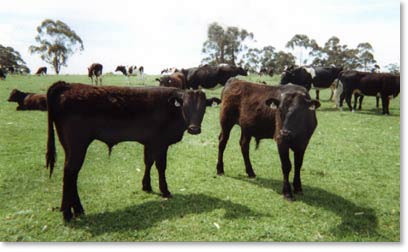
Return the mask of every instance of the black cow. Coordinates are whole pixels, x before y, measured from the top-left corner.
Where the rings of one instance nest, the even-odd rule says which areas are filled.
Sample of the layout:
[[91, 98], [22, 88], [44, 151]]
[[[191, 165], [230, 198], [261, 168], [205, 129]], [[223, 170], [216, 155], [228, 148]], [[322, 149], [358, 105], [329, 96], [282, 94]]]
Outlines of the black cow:
[[42, 67], [38, 68], [38, 69], [36, 73], [36, 75], [40, 75], [38, 76], [42, 75], [46, 75], [47, 73], [47, 67]]
[[6, 78], [6, 73], [1, 67], [0, 69], [0, 79], [5, 80]]
[[313, 67], [301, 66], [303, 67], [291, 68], [287, 69], [282, 75], [280, 84], [283, 85], [289, 83], [296, 84], [305, 87], [308, 91], [312, 88], [316, 88], [316, 99], [319, 100], [319, 89], [331, 88], [331, 95], [329, 100], [332, 100], [335, 87], [334, 79], [337, 79], [339, 74], [343, 69], [342, 67], [333, 67], [335, 66], [327, 67]]
[[181, 72], [185, 75], [186, 79], [186, 84], [187, 88], [191, 88], [195, 90], [200, 87], [205, 88], [213, 88], [217, 86], [217, 84], [224, 86], [228, 79], [235, 76], [240, 75], [247, 76], [247, 71], [241, 67], [233, 66], [225, 64], [221, 64], [223, 65], [215, 66], [206, 65], [187, 69], [182, 69]]
[[221, 132], [219, 136], [219, 147], [217, 167], [217, 174], [220, 175], [224, 174], [223, 154], [232, 128], [237, 123], [241, 128], [241, 137], [240, 141], [241, 149], [245, 164], [246, 172], [249, 177], [255, 177], [249, 155], [249, 149], [251, 138], [254, 137], [258, 146], [260, 140], [267, 138], [274, 138], [278, 145], [278, 149], [284, 178], [283, 187], [283, 196], [289, 200], [293, 199], [292, 191], [288, 180], [291, 167], [289, 156], [289, 149], [294, 150], [295, 172], [293, 183], [295, 193], [302, 193], [300, 174], [300, 170], [302, 165], [304, 154], [310, 139], [317, 125], [317, 121], [315, 111], [320, 105], [319, 101], [311, 99], [306, 89], [297, 85], [273, 86], [252, 83], [235, 79], [231, 79], [227, 83], [222, 93], [222, 99], [220, 113]]
[[168, 147], [182, 140], [185, 131], [193, 135], [201, 134], [201, 125], [207, 105], [206, 95], [202, 91], [182, 90], [174, 88], [162, 87], [137, 88], [110, 86], [99, 87], [81, 84], [71, 84], [60, 81], [52, 85], [47, 91], [48, 119], [48, 136], [46, 161], [52, 175], [56, 159], [56, 153], [54, 131], [54, 124], [65, 153], [62, 203], [61, 208], [65, 220], [69, 221], [73, 216], [71, 211], [73, 207], [75, 217], [84, 213], [77, 190], [77, 178], [85, 158], [88, 146], [95, 140], [99, 140], [107, 144], [110, 150], [114, 145], [124, 141], [135, 141], [144, 145], [144, 152], [145, 172], [142, 182], [144, 191], [151, 192], [150, 169], [155, 162], [159, 175], [159, 187], [163, 197], [172, 197], [168, 189], [165, 174]]
[[120, 71], [123, 75], [128, 76], [128, 74], [125, 66], [121, 65], [120, 65], [115, 69], [115, 73], [116, 72]]
[[382, 114], [389, 114], [389, 98], [398, 96], [400, 89], [400, 76], [387, 73], [376, 73], [353, 71], [345, 71], [340, 74], [336, 94], [336, 103], [340, 109], [342, 107], [342, 103], [343, 99], [345, 99], [350, 111], [352, 111], [351, 100], [352, 95], [355, 94], [366, 96], [380, 96], [382, 103]]
[[102, 77], [103, 68], [102, 64], [97, 63], [93, 63], [89, 68], [88, 66], [88, 77], [91, 78], [91, 83], [93, 84], [94, 81], [93, 80], [95, 77], [95, 85], [98, 85], [98, 82], [101, 86], [102, 84]]

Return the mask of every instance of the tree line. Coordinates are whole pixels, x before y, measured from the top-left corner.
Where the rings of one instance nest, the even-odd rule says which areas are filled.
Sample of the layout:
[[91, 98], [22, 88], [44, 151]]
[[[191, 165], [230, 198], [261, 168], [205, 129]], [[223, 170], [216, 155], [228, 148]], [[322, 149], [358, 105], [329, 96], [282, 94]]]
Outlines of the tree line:
[[[330, 65], [343, 66], [344, 69], [356, 69], [366, 71], [370, 71], [378, 67], [377, 62], [374, 56], [374, 50], [372, 46], [369, 42], [363, 42], [358, 44], [356, 48], [351, 48], [347, 45], [342, 43], [338, 37], [333, 36], [326, 41], [323, 45], [319, 45], [315, 40], [303, 34], [296, 34], [287, 42], [285, 46], [288, 51], [278, 51], [272, 45], [268, 45], [261, 48], [247, 46], [248, 42], [254, 41], [254, 34], [246, 30], [235, 27], [223, 27], [216, 22], [209, 24], [207, 35], [207, 39], [203, 45], [202, 52], [204, 56], [201, 63], [206, 64], [215, 65], [225, 63], [235, 65], [240, 65], [252, 72], [258, 72], [262, 69], [271, 69], [276, 73], [281, 73], [286, 66], [307, 65], [330, 66]], [[395, 64], [390, 64], [385, 67], [391, 72], [399, 72], [399, 65]]]
[[[224, 27], [215, 22], [209, 25], [207, 32], [207, 39], [203, 45], [202, 52], [204, 56], [202, 64], [218, 65], [224, 63], [241, 66], [252, 72], [258, 72], [262, 70], [267, 70], [280, 74], [287, 66], [306, 65], [312, 65], [327, 66], [332, 65], [341, 66], [345, 69], [356, 69], [370, 71], [377, 66], [372, 45], [368, 42], [359, 43], [356, 48], [351, 48], [347, 45], [341, 43], [339, 38], [335, 36], [328, 39], [324, 45], [320, 45], [313, 39], [303, 34], [297, 34], [285, 44], [288, 51], [277, 50], [271, 44], [260, 48], [248, 46], [248, 42], [254, 42], [254, 34], [244, 29], [232, 26]], [[62, 67], [67, 65], [68, 58], [78, 51], [84, 50], [82, 39], [65, 23], [59, 20], [45, 19], [37, 28], [36, 44], [29, 47], [30, 54], [39, 54], [42, 60], [53, 67], [56, 74], [59, 74]], [[11, 68], [18, 73], [31, 73], [18, 51], [9, 46], [0, 45], [0, 68]], [[390, 64], [385, 67], [390, 72], [399, 73], [399, 64]]]

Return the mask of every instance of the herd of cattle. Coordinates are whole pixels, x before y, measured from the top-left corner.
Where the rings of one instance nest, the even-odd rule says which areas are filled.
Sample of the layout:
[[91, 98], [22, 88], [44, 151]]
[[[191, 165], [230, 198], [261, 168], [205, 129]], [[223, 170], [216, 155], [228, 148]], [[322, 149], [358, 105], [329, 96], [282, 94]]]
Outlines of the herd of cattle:
[[[250, 139], [255, 138], [257, 148], [261, 139], [276, 139], [283, 175], [283, 197], [289, 200], [294, 200], [293, 193], [302, 193], [300, 173], [306, 148], [317, 125], [316, 110], [320, 106], [318, 89], [333, 87], [337, 103], [340, 107], [344, 99], [351, 110], [351, 98], [354, 93], [356, 99], [365, 96], [380, 96], [384, 114], [389, 114], [389, 98], [397, 96], [400, 90], [399, 76], [383, 73], [370, 73], [354, 71], [345, 71], [341, 68], [333, 67], [307, 67], [287, 68], [281, 77], [281, 85], [273, 86], [249, 82], [233, 78], [238, 75], [247, 75], [247, 71], [240, 67], [223, 64], [218, 66], [207, 65], [186, 69], [166, 69], [158, 80], [160, 87], [132, 87], [102, 86], [101, 78], [103, 66], [95, 62], [88, 69], [88, 76], [101, 86], [59, 81], [50, 86], [46, 94], [25, 93], [16, 89], [11, 92], [9, 101], [19, 103], [17, 110], [43, 110], [48, 112], [48, 134], [46, 158], [46, 166], [50, 168], [51, 177], [56, 161], [55, 137], [54, 126], [65, 153], [62, 200], [61, 209], [65, 222], [84, 213], [77, 189], [77, 178], [84, 161], [87, 149], [93, 140], [99, 140], [107, 144], [110, 153], [113, 146], [124, 141], [135, 141], [144, 145], [144, 155], [145, 171], [142, 181], [142, 189], [148, 192], [152, 191], [150, 176], [151, 167], [155, 163], [159, 176], [159, 187], [163, 197], [171, 197], [165, 175], [168, 146], [181, 141], [185, 131], [193, 135], [200, 134], [206, 108], [216, 103], [220, 104], [220, 119], [221, 131], [219, 136], [217, 174], [224, 174], [223, 154], [232, 128], [236, 124], [241, 127], [240, 145], [247, 175], [255, 178], [249, 155]], [[215, 97], [208, 99], [201, 88], [214, 88], [219, 84], [224, 86], [220, 99]], [[290, 149], [294, 152], [294, 165], [293, 192], [289, 181], [289, 174], [292, 166], [289, 156]], [[143, 67], [129, 69], [118, 65], [117, 70], [128, 76], [136, 70], [143, 74]], [[312, 99], [309, 94], [310, 88], [316, 88], [316, 99]]]

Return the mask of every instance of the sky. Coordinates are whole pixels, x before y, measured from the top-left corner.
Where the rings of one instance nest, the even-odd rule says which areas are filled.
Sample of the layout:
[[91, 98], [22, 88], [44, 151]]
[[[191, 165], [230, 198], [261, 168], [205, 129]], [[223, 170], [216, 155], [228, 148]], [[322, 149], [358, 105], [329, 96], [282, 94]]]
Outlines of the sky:
[[10, 46], [19, 51], [30, 69], [34, 71], [41, 66], [48, 66], [52, 73], [52, 69], [35, 54], [31, 55], [28, 50], [29, 46], [35, 44], [36, 28], [45, 19], [61, 20], [67, 24], [83, 39], [84, 51], [75, 54], [68, 59], [68, 67], [62, 68], [61, 74], [85, 74], [89, 65], [95, 62], [104, 64], [104, 73], [113, 72], [117, 65], [143, 65], [147, 74], [158, 74], [164, 68], [172, 67], [185, 68], [199, 65], [204, 56], [201, 52], [203, 44], [207, 36], [208, 25], [213, 22], [217, 22], [223, 26], [236, 26], [254, 33], [255, 41], [250, 45], [261, 48], [270, 44], [278, 50], [291, 51], [284, 46], [296, 34], [305, 34], [322, 45], [332, 36], [340, 37], [340, 44], [346, 44], [352, 49], [362, 42], [369, 42], [373, 46], [375, 59], [381, 67], [391, 63], [400, 63], [400, 1], [390, 0], [368, 0], [364, 1], [354, 0], [288, 0], [284, 1], [262, 0], [213, 0], [197, 1], [189, 0], [107, 1], [103, 0], [95, 1], [73, 0], [66, 1], [44, 0], [15, 0], [2, 1], [0, 11], [0, 45]]

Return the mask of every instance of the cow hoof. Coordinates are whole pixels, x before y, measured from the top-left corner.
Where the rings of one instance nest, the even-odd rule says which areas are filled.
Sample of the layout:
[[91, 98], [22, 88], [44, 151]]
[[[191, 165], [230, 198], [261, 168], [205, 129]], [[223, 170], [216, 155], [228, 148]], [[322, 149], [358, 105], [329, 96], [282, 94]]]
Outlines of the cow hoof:
[[294, 193], [298, 195], [304, 195], [302, 190], [298, 190], [297, 192], [295, 189]]
[[248, 174], [248, 178], [254, 179], [255, 177], [256, 179], [256, 174], [252, 173], [254, 174]]
[[218, 177], [219, 176], [223, 176], [224, 174], [224, 172], [217, 172]]
[[296, 201], [295, 200], [295, 199], [292, 195], [286, 194], [282, 197], [285, 197], [283, 198], [290, 202]]
[[73, 215], [71, 211], [71, 209], [66, 209], [68, 210], [64, 210], [63, 213], [63, 217], [65, 222], [70, 222], [73, 217]]
[[162, 196], [164, 198], [168, 198], [166, 199], [172, 198], [172, 196], [170, 192], [166, 193], [163, 193]]
[[142, 190], [149, 193], [153, 192], [152, 187], [150, 186], [143, 186]]

